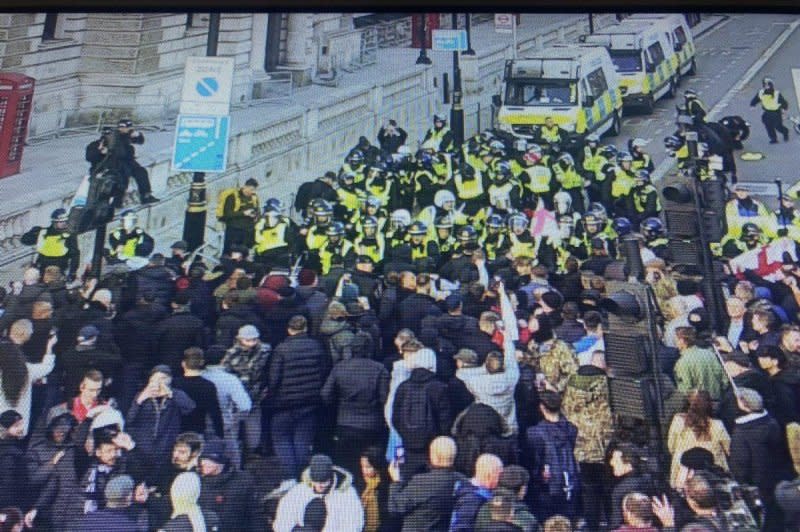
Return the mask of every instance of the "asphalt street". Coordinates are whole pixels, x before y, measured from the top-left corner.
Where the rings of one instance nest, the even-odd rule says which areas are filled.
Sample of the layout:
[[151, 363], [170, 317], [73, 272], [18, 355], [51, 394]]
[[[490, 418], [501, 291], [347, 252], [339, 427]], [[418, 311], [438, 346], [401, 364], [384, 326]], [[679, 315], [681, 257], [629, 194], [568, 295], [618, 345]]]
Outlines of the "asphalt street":
[[[745, 143], [745, 151], [757, 151], [765, 154], [765, 159], [757, 162], [742, 161], [737, 152], [737, 165], [741, 182], [764, 184], [754, 188], [757, 195], [772, 203], [776, 195], [775, 186], [768, 186], [777, 178], [781, 178], [787, 188], [797, 180], [798, 149], [800, 140], [792, 131], [789, 144], [769, 145], [760, 117], [760, 110], [749, 106], [750, 100], [760, 87], [762, 78], [766, 75], [772, 77], [789, 102], [791, 115], [798, 115], [798, 103], [792, 82], [791, 67], [800, 67], [796, 58], [800, 56], [800, 31], [795, 30], [799, 18], [793, 15], [734, 14], [696, 38], [698, 73], [694, 76], [683, 78], [677, 99], [661, 99], [652, 115], [644, 115], [631, 111], [623, 121], [622, 135], [616, 139], [605, 139], [622, 148], [630, 137], [637, 136], [651, 141], [646, 149], [653, 157], [657, 168], [656, 177], [661, 178], [673, 171], [663, 146], [663, 138], [674, 131], [675, 105], [682, 103], [682, 92], [687, 88], [695, 89], [715, 119], [730, 115], [741, 115], [751, 123], [751, 136]], [[775, 54], [762, 60], [767, 51]]]

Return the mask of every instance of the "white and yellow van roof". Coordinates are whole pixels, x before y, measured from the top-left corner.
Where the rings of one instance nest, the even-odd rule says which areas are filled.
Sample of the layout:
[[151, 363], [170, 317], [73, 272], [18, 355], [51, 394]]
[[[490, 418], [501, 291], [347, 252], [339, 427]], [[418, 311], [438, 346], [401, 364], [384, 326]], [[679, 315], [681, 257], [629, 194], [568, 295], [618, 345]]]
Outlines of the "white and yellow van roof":
[[537, 53], [534, 57], [518, 59], [510, 63], [506, 74], [506, 78], [534, 78], [557, 79], [577, 79], [591, 69], [602, 65], [604, 57], [608, 52], [604, 49], [577, 46], [573, 45], [554, 45]]
[[604, 28], [592, 34], [583, 36], [583, 41], [587, 44], [598, 44], [606, 47], [612, 50], [637, 50], [645, 48], [651, 43], [660, 39], [658, 28], [652, 24], [652, 21], [642, 20], [627, 20]]

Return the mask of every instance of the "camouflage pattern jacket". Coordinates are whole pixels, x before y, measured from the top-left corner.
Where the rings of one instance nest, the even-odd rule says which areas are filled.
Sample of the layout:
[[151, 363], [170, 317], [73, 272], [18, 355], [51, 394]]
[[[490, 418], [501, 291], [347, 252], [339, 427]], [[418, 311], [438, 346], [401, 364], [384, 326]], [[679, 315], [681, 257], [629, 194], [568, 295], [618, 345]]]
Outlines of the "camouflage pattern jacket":
[[564, 415], [577, 427], [578, 431], [575, 448], [575, 457], [578, 462], [591, 463], [602, 463], [613, 431], [613, 426], [609, 398], [607, 378], [603, 370], [594, 366], [586, 365], [579, 368], [577, 372], [568, 379], [563, 399], [562, 408]]
[[255, 405], [261, 402], [262, 396], [262, 389], [266, 381], [265, 369], [272, 347], [266, 343], [260, 343], [251, 350], [245, 350], [237, 344], [228, 350], [221, 363], [227, 371], [237, 376], [240, 379]]

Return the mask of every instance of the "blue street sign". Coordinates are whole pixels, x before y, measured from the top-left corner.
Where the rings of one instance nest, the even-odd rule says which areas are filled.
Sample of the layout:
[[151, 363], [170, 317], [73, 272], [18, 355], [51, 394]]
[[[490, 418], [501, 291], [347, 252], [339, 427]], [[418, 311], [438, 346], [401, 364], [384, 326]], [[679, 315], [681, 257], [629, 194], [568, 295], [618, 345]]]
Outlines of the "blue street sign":
[[216, 93], [219, 89], [219, 85], [216, 78], [212, 77], [206, 77], [197, 82], [196, 86], [196, 90], [200, 95], [204, 97], [208, 97]]
[[173, 170], [180, 171], [203, 172], [224, 172], [226, 168], [229, 131], [229, 116], [201, 115], [179, 115], [177, 120], [172, 163]]
[[468, 49], [467, 40], [467, 35], [466, 30], [432, 30], [432, 49], [435, 51], [464, 51]]

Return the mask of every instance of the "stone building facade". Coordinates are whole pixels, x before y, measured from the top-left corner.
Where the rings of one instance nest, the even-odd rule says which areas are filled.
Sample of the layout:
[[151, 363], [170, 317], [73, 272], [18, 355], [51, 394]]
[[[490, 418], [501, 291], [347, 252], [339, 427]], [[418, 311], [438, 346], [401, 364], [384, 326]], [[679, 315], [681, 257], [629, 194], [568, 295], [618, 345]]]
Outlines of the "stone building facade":
[[[113, 114], [129, 114], [139, 121], [156, 120], [177, 114], [184, 64], [188, 56], [205, 55], [209, 20], [209, 13], [0, 13], [0, 71], [23, 73], [36, 79], [35, 99], [29, 135], [35, 137], [67, 128], [98, 123]], [[350, 32], [353, 28], [352, 16], [338, 13], [221, 13], [217, 55], [235, 58], [233, 104], [259, 96], [259, 84], [276, 72], [290, 71], [295, 85], [307, 83], [317, 72], [318, 64], [327, 64], [325, 43], [327, 35]]]

